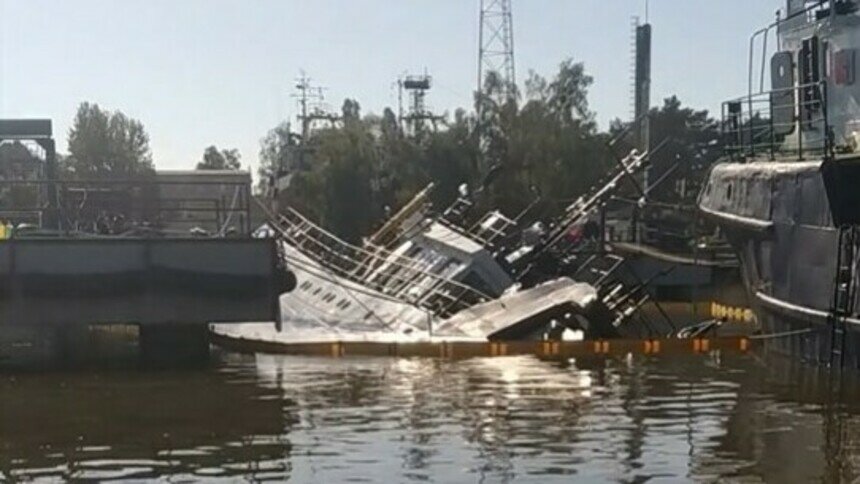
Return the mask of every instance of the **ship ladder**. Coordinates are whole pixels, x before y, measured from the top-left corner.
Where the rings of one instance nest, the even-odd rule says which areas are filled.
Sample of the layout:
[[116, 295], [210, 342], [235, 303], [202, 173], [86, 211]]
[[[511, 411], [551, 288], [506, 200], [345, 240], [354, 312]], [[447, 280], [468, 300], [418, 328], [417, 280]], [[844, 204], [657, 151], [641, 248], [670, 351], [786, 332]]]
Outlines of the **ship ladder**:
[[839, 228], [838, 240], [836, 273], [832, 304], [829, 320], [830, 332], [830, 357], [829, 364], [831, 368], [843, 368], [845, 361], [845, 354], [847, 335], [847, 318], [853, 313], [856, 287], [855, 274], [855, 253], [857, 238], [857, 227], [852, 225], [846, 225]]

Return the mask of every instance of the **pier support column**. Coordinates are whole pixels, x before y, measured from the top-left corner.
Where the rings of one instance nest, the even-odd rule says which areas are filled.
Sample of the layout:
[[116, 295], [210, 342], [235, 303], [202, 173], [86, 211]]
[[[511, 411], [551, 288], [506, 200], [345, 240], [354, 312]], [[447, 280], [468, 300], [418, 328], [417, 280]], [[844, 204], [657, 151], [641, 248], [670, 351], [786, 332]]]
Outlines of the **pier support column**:
[[140, 348], [142, 360], [146, 363], [156, 364], [201, 363], [208, 361], [209, 355], [209, 336], [207, 324], [177, 324], [173, 325], [141, 325], [140, 330]]

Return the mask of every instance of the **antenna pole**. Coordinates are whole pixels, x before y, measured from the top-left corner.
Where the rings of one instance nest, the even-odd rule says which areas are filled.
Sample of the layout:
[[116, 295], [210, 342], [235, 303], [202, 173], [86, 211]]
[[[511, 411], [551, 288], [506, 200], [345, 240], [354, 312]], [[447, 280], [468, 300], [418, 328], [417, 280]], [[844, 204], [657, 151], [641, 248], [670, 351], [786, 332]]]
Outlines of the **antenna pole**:
[[306, 145], [309, 141], [314, 122], [319, 121], [327, 121], [332, 124], [334, 124], [341, 119], [338, 115], [327, 111], [323, 103], [324, 99], [323, 88], [311, 85], [311, 79], [303, 71], [297, 80], [295, 85], [296, 93], [291, 96], [296, 99], [299, 106], [300, 113], [297, 117], [301, 125], [301, 148], [299, 151], [299, 163], [303, 169], [306, 165]]

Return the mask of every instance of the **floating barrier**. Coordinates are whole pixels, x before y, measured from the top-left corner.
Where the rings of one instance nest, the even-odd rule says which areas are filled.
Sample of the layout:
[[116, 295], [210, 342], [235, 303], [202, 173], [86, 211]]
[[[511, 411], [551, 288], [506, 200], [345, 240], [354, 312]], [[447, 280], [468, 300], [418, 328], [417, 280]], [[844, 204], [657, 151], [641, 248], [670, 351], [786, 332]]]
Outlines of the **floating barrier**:
[[230, 337], [213, 333], [211, 337], [213, 343], [228, 349], [244, 352], [254, 352], [338, 358], [352, 356], [401, 357], [420, 357], [454, 359], [482, 357], [500, 357], [530, 355], [550, 359], [561, 359], [592, 356], [614, 357], [632, 354], [650, 355], [671, 354], [704, 354], [717, 351], [744, 353], [752, 349], [753, 341], [746, 337], [727, 337], [680, 339], [616, 340], [570, 341], [453, 342], [409, 342], [401, 343], [379, 342], [309, 342], [293, 343], [271, 342]]
[[738, 307], [723, 305], [712, 301], [710, 310], [711, 316], [716, 319], [724, 320], [732, 322], [737, 322], [749, 324], [754, 324], [756, 321], [756, 316], [752, 309], [743, 307]]

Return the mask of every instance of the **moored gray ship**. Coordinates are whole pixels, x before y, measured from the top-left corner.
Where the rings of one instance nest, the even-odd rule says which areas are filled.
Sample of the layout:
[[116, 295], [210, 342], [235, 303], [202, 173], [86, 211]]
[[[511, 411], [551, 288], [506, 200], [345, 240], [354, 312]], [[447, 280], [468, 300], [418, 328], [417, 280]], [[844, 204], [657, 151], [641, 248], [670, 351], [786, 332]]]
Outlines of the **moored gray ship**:
[[[727, 159], [714, 166], [699, 199], [700, 209], [719, 223], [741, 258], [744, 281], [758, 314], [769, 347], [807, 361], [842, 367], [860, 368], [860, 319], [857, 314], [857, 228], [860, 218], [857, 192], [860, 170], [860, 89], [856, 69], [860, 35], [860, 4], [846, 0], [818, 1], [789, 0], [785, 12], [773, 23], [755, 33], [750, 40], [750, 86], [748, 95], [723, 104], [723, 129], [727, 145]], [[760, 47], [767, 53], [768, 39], [777, 38], [776, 51], [769, 59], [771, 89], [763, 89], [767, 64], [762, 60], [760, 79], [754, 79], [759, 70], [751, 60]]]

